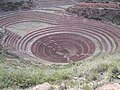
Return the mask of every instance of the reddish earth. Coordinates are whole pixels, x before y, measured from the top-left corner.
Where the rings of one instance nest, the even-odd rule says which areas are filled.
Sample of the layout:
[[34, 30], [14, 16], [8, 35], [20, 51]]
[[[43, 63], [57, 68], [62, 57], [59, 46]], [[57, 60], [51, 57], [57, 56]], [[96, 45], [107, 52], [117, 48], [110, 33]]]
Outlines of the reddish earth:
[[120, 4], [110, 3], [86, 3], [82, 2], [84, 3], [79, 3], [73, 6], [77, 8], [83, 7], [94, 8], [111, 8], [120, 9]]
[[[104, 54], [113, 53], [120, 50], [120, 29], [110, 24], [101, 22], [99, 21], [86, 19], [82, 17], [78, 17], [65, 15], [57, 15], [44, 12], [34, 11], [28, 11], [26, 12], [22, 12], [1, 17], [0, 19], [0, 23], [1, 27], [5, 30], [5, 34], [2, 43], [5, 48], [15, 53], [21, 57], [24, 58], [31, 58], [34, 60], [41, 62], [48, 62], [61, 63], [65, 63], [77, 61], [82, 60], [100, 55], [100, 54]], [[25, 35], [23, 36], [18, 33], [13, 32], [6, 29], [6, 28], [12, 24], [13, 25], [20, 22], [25, 22], [27, 21], [35, 21], [47, 23], [48, 23], [56, 26], [53, 26], [37, 30], [33, 30], [29, 32]]]

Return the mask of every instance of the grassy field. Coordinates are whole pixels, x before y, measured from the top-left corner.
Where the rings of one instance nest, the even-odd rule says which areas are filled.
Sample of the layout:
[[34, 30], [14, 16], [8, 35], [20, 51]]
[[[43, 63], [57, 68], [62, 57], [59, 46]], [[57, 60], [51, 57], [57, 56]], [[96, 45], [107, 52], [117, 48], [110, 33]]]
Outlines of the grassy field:
[[[65, 65], [48, 65], [40, 64], [33, 62], [16, 59], [9, 59], [1, 58], [0, 61], [0, 88], [4, 90], [7, 90], [3, 88], [14, 87], [25, 88], [33, 86], [46, 82], [50, 83], [53, 85], [59, 85], [63, 82], [65, 82], [67, 87], [68, 86], [73, 87], [78, 85], [78, 81], [77, 83], [74, 79], [76, 76], [78, 79], [81, 78], [85, 78], [85, 82], [84, 83], [79, 82], [80, 85], [84, 87], [81, 87], [86, 89], [84, 90], [89, 90], [96, 87], [108, 82], [114, 82], [114, 80], [118, 79], [118, 75], [120, 74], [120, 54], [118, 53], [114, 54], [111, 54], [106, 56], [102, 56], [95, 58], [91, 59], [93, 60], [81, 61], [76, 63], [72, 63]], [[97, 85], [93, 87], [90, 87], [90, 83], [93, 82], [93, 81], [97, 83]], [[11, 88], [7, 89], [9, 90]], [[84, 84], [86, 85], [83, 85]]]

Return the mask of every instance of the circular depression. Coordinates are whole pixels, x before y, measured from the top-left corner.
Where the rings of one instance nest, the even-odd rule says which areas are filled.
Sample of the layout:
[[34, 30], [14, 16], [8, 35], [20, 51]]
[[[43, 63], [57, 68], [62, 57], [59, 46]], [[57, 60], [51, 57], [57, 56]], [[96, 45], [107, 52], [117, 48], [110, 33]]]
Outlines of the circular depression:
[[52, 34], [45, 36], [42, 37], [37, 40], [32, 44], [31, 51], [33, 54], [34, 55], [39, 58], [44, 59], [44, 60], [58, 63], [66, 63], [71, 61], [75, 62], [73, 61], [78, 61], [86, 58], [90, 56], [94, 53], [95, 49], [95, 45], [93, 41], [90, 39], [84, 36], [78, 34], [72, 33], [60, 33], [56, 34]]

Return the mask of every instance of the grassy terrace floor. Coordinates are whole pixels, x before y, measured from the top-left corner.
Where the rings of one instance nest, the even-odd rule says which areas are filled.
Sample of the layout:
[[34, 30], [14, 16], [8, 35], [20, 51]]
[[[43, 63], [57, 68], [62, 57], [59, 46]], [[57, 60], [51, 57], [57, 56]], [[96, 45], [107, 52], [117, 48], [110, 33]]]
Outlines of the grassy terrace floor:
[[25, 21], [18, 23], [8, 26], [6, 29], [18, 34], [18, 35], [23, 36], [24, 36], [28, 33], [34, 30], [37, 30], [49, 27], [54, 26], [56, 25], [50, 25], [52, 24], [45, 23], [41, 21], [42, 22], [38, 21], [29, 21], [23, 22]]
[[[21, 60], [15, 59], [0, 59], [0, 88], [4, 90], [7, 90], [7, 86], [8, 87], [14, 87], [16, 86], [20, 88], [25, 88], [33, 86], [40, 84], [44, 82], [48, 82], [52, 84], [53, 85], [58, 85], [62, 82], [65, 81], [67, 86], [69, 86], [73, 87], [78, 85], [78, 83], [74, 82], [73, 79], [74, 77], [78, 77], [79, 78], [84, 77], [85, 79], [86, 86], [83, 86], [84, 90], [90, 90], [90, 89], [89, 83], [93, 81], [97, 82], [97, 86], [94, 87], [96, 87], [103, 84], [104, 83], [110, 82], [114, 82], [117, 78], [120, 73], [120, 54], [116, 53], [116, 54], [109, 55], [102, 57], [102, 56], [95, 58], [94, 58], [91, 60], [85, 61], [81, 61], [76, 63], [72, 63], [65, 65], [49, 65], [37, 64], [33, 62]], [[8, 90], [10, 90], [10, 88], [8, 88]], [[89, 89], [85, 89], [85, 88], [89, 88]], [[80, 84], [83, 85], [83, 83]]]

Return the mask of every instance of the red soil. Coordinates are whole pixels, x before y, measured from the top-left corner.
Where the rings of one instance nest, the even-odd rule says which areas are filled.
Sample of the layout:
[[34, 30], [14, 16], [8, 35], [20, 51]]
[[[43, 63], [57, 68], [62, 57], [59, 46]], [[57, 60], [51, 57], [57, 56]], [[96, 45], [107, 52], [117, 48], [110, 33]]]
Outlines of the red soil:
[[81, 2], [83, 3], [79, 3], [73, 6], [77, 8], [83, 7], [94, 8], [111, 8], [120, 9], [120, 4], [110, 3], [87, 3]]

